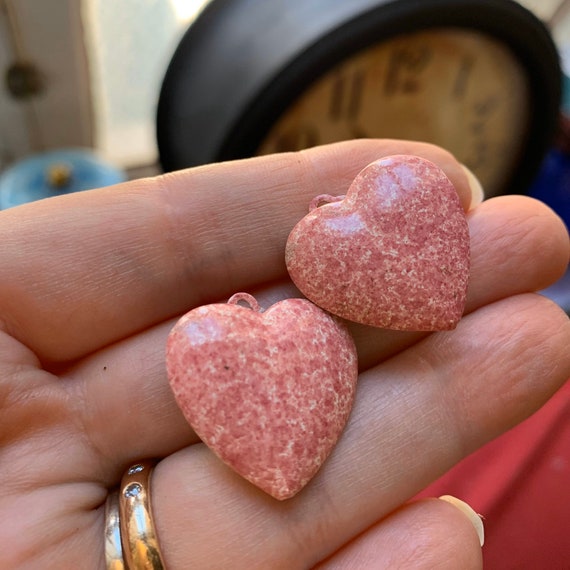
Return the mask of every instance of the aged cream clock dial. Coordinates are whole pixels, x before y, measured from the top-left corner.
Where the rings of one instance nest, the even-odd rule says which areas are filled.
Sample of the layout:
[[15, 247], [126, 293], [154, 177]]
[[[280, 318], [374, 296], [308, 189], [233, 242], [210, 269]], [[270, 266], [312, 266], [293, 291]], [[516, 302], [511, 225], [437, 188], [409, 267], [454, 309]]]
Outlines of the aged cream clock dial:
[[524, 192], [533, 179], [555, 131], [559, 109], [561, 74], [556, 49], [543, 23], [516, 2], [508, 0], [298, 0], [213, 0], [183, 37], [165, 76], [158, 109], [158, 139], [162, 165], [169, 170], [221, 160], [299, 149], [340, 140], [365, 137], [397, 138], [430, 142], [446, 147], [479, 176], [489, 196], [509, 192]]

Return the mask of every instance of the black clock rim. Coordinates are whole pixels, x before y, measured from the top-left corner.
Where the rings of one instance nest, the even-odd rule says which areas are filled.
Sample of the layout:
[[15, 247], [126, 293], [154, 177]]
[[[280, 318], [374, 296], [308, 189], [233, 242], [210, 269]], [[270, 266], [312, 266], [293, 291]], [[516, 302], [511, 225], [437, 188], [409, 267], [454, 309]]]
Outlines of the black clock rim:
[[[445, 27], [467, 29], [485, 33], [505, 43], [523, 64], [529, 79], [530, 114], [528, 127], [517, 163], [517, 170], [510, 175], [509, 180], [501, 193], [521, 193], [528, 189], [537, 174], [543, 159], [555, 136], [561, 97], [560, 65], [557, 52], [546, 29], [534, 16], [517, 4], [480, 0], [437, 0], [428, 6], [409, 1], [385, 5], [378, 9], [357, 18], [317, 42], [305, 53], [305, 57], [294, 62], [286, 69], [281, 70], [252, 104], [230, 132], [217, 157], [221, 161], [248, 157], [254, 155], [269, 128], [287, 108], [289, 102], [299, 96], [308, 85], [315, 81], [315, 69], [322, 69], [321, 75], [338, 62], [338, 54], [348, 57], [378, 41], [377, 31], [380, 24], [385, 30], [384, 40], [406, 33]], [[287, 99], [283, 97], [283, 84], [288, 86]], [[376, 22], [380, 15], [383, 21]], [[341, 42], [338, 34], [344, 35]]]
[[[239, 113], [239, 118], [227, 128], [227, 135], [210, 157], [212, 162], [244, 158], [254, 155], [269, 128], [308, 86], [342, 60], [374, 44], [406, 33], [448, 27], [471, 30], [492, 36], [507, 45], [526, 70], [529, 83], [529, 124], [517, 166], [503, 192], [518, 193], [528, 188], [553, 140], [556, 130], [561, 97], [561, 73], [558, 52], [547, 29], [532, 13], [511, 0], [432, 0], [428, 1], [400, 0], [396, 2], [381, 2], [349, 20], [343, 21], [306, 48], [286, 66], [275, 70], [258, 93]], [[169, 159], [168, 147], [176, 136], [172, 129], [161, 128], [160, 106], [168, 97], [168, 89], [175, 88], [175, 83], [169, 86], [167, 72], [159, 105], [157, 132], [161, 162], [166, 171], [193, 164], [173, 164]], [[225, 2], [218, 0], [221, 10]]]

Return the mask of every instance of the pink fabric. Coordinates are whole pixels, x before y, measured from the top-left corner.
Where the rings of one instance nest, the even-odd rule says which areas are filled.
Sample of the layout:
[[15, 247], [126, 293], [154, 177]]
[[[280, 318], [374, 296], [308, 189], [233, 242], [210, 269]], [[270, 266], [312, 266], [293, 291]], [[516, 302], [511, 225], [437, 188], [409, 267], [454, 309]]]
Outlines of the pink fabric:
[[483, 550], [485, 570], [570, 570], [570, 379], [545, 406], [530, 418], [469, 457], [421, 493], [421, 497], [451, 494], [466, 501], [484, 517], [486, 540]]

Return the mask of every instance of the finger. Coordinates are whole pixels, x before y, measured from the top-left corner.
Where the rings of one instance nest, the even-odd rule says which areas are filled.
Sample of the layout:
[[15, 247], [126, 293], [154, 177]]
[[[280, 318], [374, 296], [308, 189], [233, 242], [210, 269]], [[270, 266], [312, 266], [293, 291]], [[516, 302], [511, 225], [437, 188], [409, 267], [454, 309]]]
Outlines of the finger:
[[[568, 265], [570, 253], [570, 241], [565, 225], [549, 208], [539, 201], [518, 196], [504, 196], [486, 201], [468, 214], [471, 248], [471, 266], [465, 311], [467, 315], [478, 308], [509, 296], [527, 292], [534, 292], [548, 287], [563, 275]], [[365, 367], [377, 363], [379, 358], [385, 358], [409, 346], [426, 334], [381, 330], [371, 331], [370, 327], [352, 327], [359, 349], [359, 363]]]
[[317, 566], [314, 570], [352, 570], [356, 569], [381, 570], [396, 568], [400, 569], [427, 570], [474, 570], [482, 568], [482, 553], [478, 535], [469, 518], [459, 510], [442, 501], [434, 499], [416, 502], [406, 505], [369, 529], [338, 551], [331, 557]]
[[[529, 294], [500, 301], [476, 311], [462, 320], [455, 331], [432, 334], [414, 347], [361, 375], [355, 405], [348, 425], [334, 451], [315, 478], [297, 497], [279, 504], [232, 472], [202, 444], [194, 445], [167, 458], [156, 469], [154, 492], [154, 508], [164, 553], [170, 567], [295, 568], [311, 566], [324, 559], [414, 495], [467, 454], [534, 412], [570, 375], [570, 322], [560, 309], [542, 296]], [[196, 515], [207, 511], [208, 517]]]
[[[71, 569], [80, 569], [102, 568], [102, 546], [104, 531], [100, 512], [97, 508], [105, 498], [104, 491], [88, 484], [75, 484], [50, 487], [44, 487], [40, 484], [26, 491], [13, 494], [7, 493], [3, 485], [0, 503], [3, 521], [0, 526], [1, 566], [2, 570]], [[33, 456], [27, 465], [35, 465]]]
[[[66, 373], [70, 388], [77, 395], [70, 400], [82, 406], [75, 413], [108, 466], [106, 471], [116, 477], [125, 464], [143, 457], [164, 456], [197, 440], [177, 407], [165, 376], [164, 349], [167, 335], [173, 323], [168, 322], [145, 332], [130, 340], [124, 341], [99, 352]], [[472, 237], [472, 271], [468, 300], [468, 312], [511, 295], [533, 291], [541, 287], [550, 279], [555, 279], [567, 262], [568, 238], [558, 218], [540, 203], [519, 196], [486, 202], [469, 219]], [[405, 333], [354, 325], [351, 329], [357, 344], [361, 369], [367, 369], [425, 337], [416, 333]], [[284, 283], [258, 292], [257, 297], [266, 306], [295, 292]]]
[[93, 191], [68, 195], [0, 212], [0, 265], [3, 269], [0, 284], [0, 311], [8, 331], [32, 349], [45, 361], [72, 360], [197, 305], [285, 276], [284, 251], [287, 235], [298, 220], [306, 214], [310, 199], [326, 190], [333, 194], [343, 194], [358, 171], [375, 159], [394, 153], [415, 153], [438, 163], [453, 181], [465, 205], [471, 200], [467, 177], [458, 163], [445, 151], [429, 145], [386, 140], [339, 143], [306, 151], [207, 166]]

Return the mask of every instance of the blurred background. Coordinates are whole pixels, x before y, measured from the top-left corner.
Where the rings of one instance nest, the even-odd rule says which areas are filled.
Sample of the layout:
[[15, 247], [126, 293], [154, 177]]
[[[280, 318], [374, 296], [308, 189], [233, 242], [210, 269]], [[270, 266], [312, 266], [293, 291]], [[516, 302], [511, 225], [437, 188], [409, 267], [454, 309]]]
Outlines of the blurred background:
[[[0, 0], [0, 62], [4, 83], [0, 89], [0, 170], [15, 161], [31, 154], [59, 148], [84, 147], [93, 149], [102, 157], [134, 177], [156, 171], [158, 160], [155, 122], [157, 101], [161, 83], [169, 61], [183, 33], [208, 0], [7, 0]], [[559, 47], [566, 73], [570, 76], [570, 3], [563, 0], [522, 0], [523, 4], [548, 24]], [[26, 69], [14, 71], [13, 66], [19, 62], [30, 66]], [[12, 87], [8, 87], [6, 79], [9, 69], [12, 73]]]
[[[157, 162], [157, 149], [155, 139], [155, 114], [160, 85], [170, 58], [184, 30], [205, 2], [197, 0], [81, 0], [0, 0], [0, 66], [4, 80], [0, 93], [0, 169], [30, 154], [59, 148], [84, 147], [95, 149], [99, 156], [137, 176], [139, 170], [154, 169]], [[28, 64], [29, 78], [22, 77], [16, 93], [5, 84], [8, 71], [17, 62]]]

